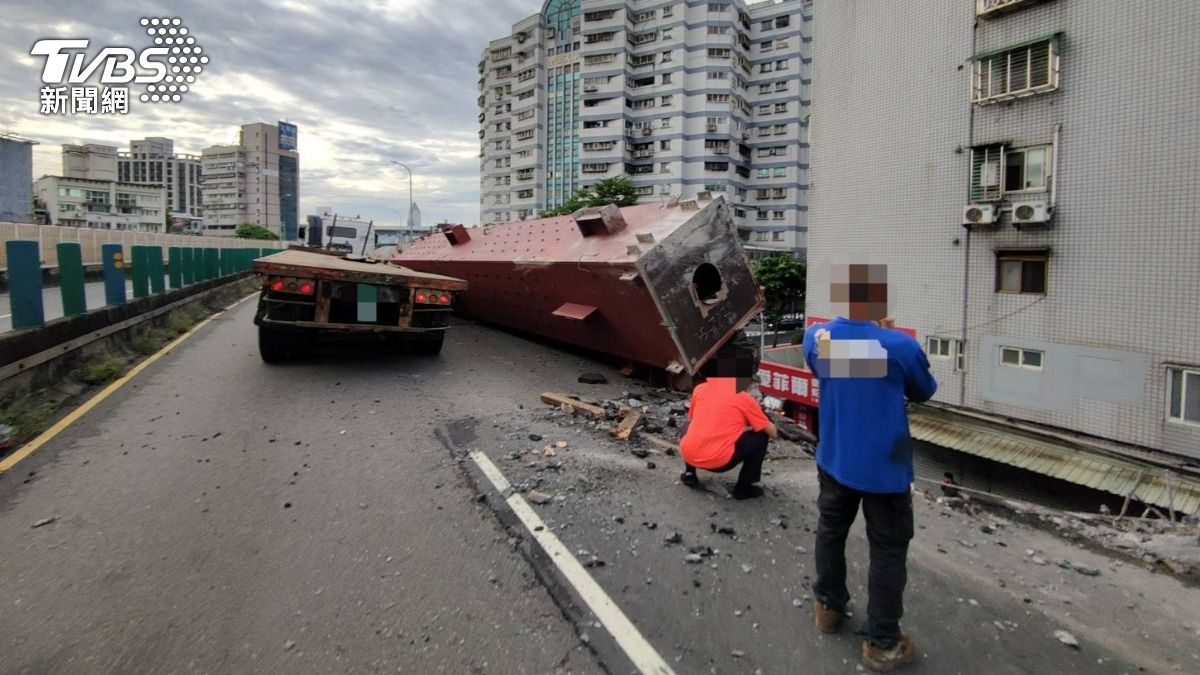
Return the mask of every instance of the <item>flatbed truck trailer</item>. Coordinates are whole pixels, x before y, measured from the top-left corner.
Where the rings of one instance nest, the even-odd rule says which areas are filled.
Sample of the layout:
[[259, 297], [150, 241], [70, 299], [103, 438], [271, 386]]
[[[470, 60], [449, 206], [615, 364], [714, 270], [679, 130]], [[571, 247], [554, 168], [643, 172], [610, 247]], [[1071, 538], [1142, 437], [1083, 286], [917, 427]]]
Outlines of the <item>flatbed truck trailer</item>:
[[346, 258], [344, 254], [298, 247], [293, 248], [254, 260], [252, 270], [258, 275], [262, 288], [254, 321], [258, 327], [260, 355], [265, 362], [272, 363], [310, 354], [322, 337], [355, 337], [393, 342], [406, 352], [436, 354], [441, 350], [456, 294], [466, 290], [467, 281], [446, 276], [419, 272], [395, 264]]

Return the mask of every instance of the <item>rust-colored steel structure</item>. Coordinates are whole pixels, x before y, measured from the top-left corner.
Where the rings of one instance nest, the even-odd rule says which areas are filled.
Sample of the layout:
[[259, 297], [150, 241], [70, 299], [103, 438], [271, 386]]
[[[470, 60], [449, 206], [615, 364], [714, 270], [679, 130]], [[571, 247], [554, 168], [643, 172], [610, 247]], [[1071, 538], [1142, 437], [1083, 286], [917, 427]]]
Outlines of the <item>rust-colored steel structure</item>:
[[426, 237], [397, 255], [395, 262], [411, 269], [467, 280], [469, 289], [456, 299], [458, 309], [467, 316], [586, 348], [677, 374], [694, 374], [713, 353], [763, 308], [763, 296], [742, 250], [726, 202], [703, 193], [698, 199], [617, 208], [613, 206], [583, 210], [566, 216], [471, 228], [459, 226]]

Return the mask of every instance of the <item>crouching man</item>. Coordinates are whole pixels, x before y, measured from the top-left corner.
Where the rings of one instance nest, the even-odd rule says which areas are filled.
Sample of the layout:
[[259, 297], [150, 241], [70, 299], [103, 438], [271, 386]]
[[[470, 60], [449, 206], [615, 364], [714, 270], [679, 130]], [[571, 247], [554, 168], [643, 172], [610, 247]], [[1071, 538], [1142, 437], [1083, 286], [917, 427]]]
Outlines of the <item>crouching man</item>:
[[778, 430], [765, 414], [759, 404], [747, 391], [751, 386], [757, 363], [752, 350], [731, 343], [722, 349], [706, 367], [707, 380], [694, 388], [688, 412], [688, 427], [680, 443], [680, 452], [685, 462], [685, 470], [679, 480], [691, 488], [699, 485], [698, 469], [721, 473], [742, 465], [731, 495], [738, 500], [762, 497], [761, 471], [770, 439], [778, 438]]

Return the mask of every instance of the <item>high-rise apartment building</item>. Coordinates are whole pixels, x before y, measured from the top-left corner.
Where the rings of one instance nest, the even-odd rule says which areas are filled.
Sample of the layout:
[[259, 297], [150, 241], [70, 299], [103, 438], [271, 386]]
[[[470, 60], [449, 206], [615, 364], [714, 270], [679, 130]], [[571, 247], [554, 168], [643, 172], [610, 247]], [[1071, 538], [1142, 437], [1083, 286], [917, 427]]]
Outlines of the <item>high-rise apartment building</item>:
[[806, 247], [808, 170], [809, 51], [812, 2], [805, 0], [747, 3], [736, 0], [701, 2], [634, 0], [548, 0], [540, 13], [516, 23], [510, 35], [491, 42], [480, 60], [481, 222], [492, 223], [536, 217], [543, 210], [563, 204], [579, 189], [609, 177], [629, 176], [642, 202], [673, 196], [692, 197], [703, 189], [726, 197], [747, 250], [752, 256], [785, 251], [803, 255]]
[[237, 145], [207, 147], [201, 153], [201, 189], [205, 213], [204, 233], [211, 236], [232, 236], [240, 223], [250, 223], [262, 226], [289, 242], [296, 239], [299, 225], [298, 192], [298, 160], [296, 126], [283, 122], [276, 125], [257, 123], [242, 125]]
[[0, 222], [13, 222], [28, 223], [33, 221], [32, 168], [32, 147], [36, 142], [9, 134], [0, 134]]
[[40, 219], [50, 225], [150, 232], [164, 232], [167, 213], [165, 188], [160, 185], [141, 185], [117, 181], [117, 147], [94, 144], [62, 146], [63, 176], [42, 176], [34, 184], [34, 194]]
[[[808, 309], [813, 316], [828, 315], [828, 287], [819, 281], [820, 266], [844, 254], [867, 254], [888, 265], [898, 324], [915, 327], [940, 385], [934, 402], [991, 419], [1070, 436], [1069, 448], [1098, 445], [1132, 454], [1148, 450], [1200, 458], [1200, 264], [1200, 231], [1195, 222], [1200, 206], [1200, 142], [1189, 113], [1200, 105], [1200, 81], [1185, 75], [1200, 68], [1193, 28], [1200, 24], [1200, 3], [1156, 3], [1134, 13], [1120, 3], [1084, 3], [1065, 0], [857, 0], [821, 3], [815, 13], [813, 153]], [[1009, 459], [1015, 447], [1043, 447], [1025, 439], [1013, 445], [976, 443], [963, 434], [943, 434], [968, 451]]]
[[201, 161], [199, 156], [174, 153], [174, 140], [161, 137], [149, 137], [144, 139], [131, 141], [128, 151], [119, 153], [117, 159], [118, 175], [117, 179], [121, 182], [152, 186], [159, 185], [165, 188], [170, 212], [182, 217], [198, 217], [203, 215], [200, 192], [201, 176]]

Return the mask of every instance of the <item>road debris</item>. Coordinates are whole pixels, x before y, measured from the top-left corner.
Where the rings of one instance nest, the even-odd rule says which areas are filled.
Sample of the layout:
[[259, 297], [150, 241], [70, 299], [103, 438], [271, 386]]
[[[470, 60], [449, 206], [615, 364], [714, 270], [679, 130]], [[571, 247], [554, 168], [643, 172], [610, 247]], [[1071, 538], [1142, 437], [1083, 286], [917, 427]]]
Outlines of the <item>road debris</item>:
[[30, 529], [37, 529], [56, 522], [60, 517], [56, 515], [50, 517], [39, 520], [32, 525]]
[[604, 408], [586, 403], [580, 400], [576, 397], [560, 393], [547, 392], [540, 395], [541, 400], [545, 403], [557, 406], [565, 412], [573, 414], [585, 413], [594, 417], [601, 418], [605, 418], [607, 414]]
[[1054, 636], [1060, 643], [1077, 650], [1080, 648], [1080, 644], [1074, 635], [1064, 630], [1057, 630], [1054, 632]]
[[632, 434], [635, 427], [642, 418], [642, 413], [638, 410], [633, 410], [626, 414], [618, 425], [610, 431], [613, 436], [621, 440], [628, 440]]
[[553, 500], [553, 496], [543, 492], [535, 490], [530, 490], [525, 496], [527, 500], [535, 504], [542, 505], [549, 503]]

